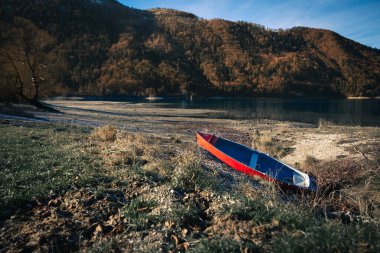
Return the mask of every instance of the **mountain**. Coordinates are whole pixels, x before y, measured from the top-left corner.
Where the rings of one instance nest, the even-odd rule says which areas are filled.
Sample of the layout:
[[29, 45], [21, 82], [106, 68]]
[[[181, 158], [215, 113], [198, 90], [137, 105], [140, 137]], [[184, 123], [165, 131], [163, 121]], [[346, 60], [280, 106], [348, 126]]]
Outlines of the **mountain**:
[[23, 45], [34, 45], [35, 50], [28, 51], [41, 62], [35, 66], [44, 66], [48, 71], [43, 72], [47, 77], [41, 77], [40, 96], [55, 95], [187, 95], [191, 94], [203, 96], [214, 95], [247, 96], [289, 96], [302, 94], [308, 96], [380, 96], [380, 50], [362, 45], [328, 30], [300, 27], [284, 30], [270, 30], [260, 25], [244, 22], [232, 22], [220, 19], [206, 20], [189, 13], [168, 9], [139, 10], [124, 6], [114, 0], [0, 0], [0, 23], [1, 27], [0, 42], [2, 53], [0, 57], [0, 65], [2, 69], [0, 76], [0, 88], [3, 98], [13, 98], [21, 82], [29, 95], [35, 91], [25, 88], [30, 82], [30, 75], [25, 68], [19, 80], [15, 77], [15, 69], [9, 61], [13, 57], [15, 63], [22, 61], [17, 51]]

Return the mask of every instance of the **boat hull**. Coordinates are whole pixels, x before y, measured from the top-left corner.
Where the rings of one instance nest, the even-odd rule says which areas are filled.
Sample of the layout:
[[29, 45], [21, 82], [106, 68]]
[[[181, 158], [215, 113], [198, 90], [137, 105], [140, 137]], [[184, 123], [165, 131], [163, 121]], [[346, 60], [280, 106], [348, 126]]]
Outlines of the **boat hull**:
[[202, 147], [231, 168], [248, 175], [261, 178], [264, 180], [275, 183], [283, 188], [293, 190], [303, 190], [316, 191], [316, 185], [315, 181], [312, 177], [308, 186], [302, 186], [296, 185], [292, 182], [290, 182], [295, 174], [306, 175], [309, 180], [309, 176], [289, 166], [284, 164], [269, 156], [240, 144], [221, 138], [214, 135], [197, 132], [197, 144]]

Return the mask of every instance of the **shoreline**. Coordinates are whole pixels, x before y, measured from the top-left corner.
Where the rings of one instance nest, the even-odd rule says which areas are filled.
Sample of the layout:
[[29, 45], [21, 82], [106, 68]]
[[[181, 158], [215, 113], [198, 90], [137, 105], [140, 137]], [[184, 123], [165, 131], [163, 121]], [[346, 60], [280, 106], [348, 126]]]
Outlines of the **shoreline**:
[[[180, 111], [188, 116], [192, 116], [192, 112], [198, 112], [196, 117], [227, 119], [246, 120], [271, 119], [281, 121], [292, 121], [312, 124], [317, 125], [323, 123], [352, 126], [350, 125], [365, 126], [380, 126], [380, 121], [375, 112], [371, 109], [380, 106], [379, 100], [331, 100], [319, 99], [315, 100], [309, 99], [274, 99], [264, 98], [252, 99], [214, 98], [208, 98], [207, 100], [195, 99], [192, 101], [178, 99], [166, 98], [154, 101], [149, 101], [144, 98], [133, 98], [129, 97], [123, 98], [108, 98], [96, 99], [95, 97], [89, 98], [80, 98], [76, 97], [67, 99], [63, 98], [56, 98], [44, 101], [58, 106], [73, 105], [83, 106], [89, 105], [87, 109], [98, 110], [95, 105], [105, 109], [105, 105], [112, 107], [117, 103], [121, 108], [113, 108], [123, 114], [121, 107], [134, 107], [137, 111], [148, 107], [157, 111], [174, 110]], [[171, 116], [177, 116], [174, 112]], [[359, 102], [361, 101], [370, 101], [368, 102]]]
[[[292, 165], [303, 162], [309, 156], [324, 160], [331, 160], [340, 157], [360, 158], [361, 154], [354, 151], [347, 151], [351, 145], [361, 145], [365, 142], [372, 143], [371, 137], [362, 138], [363, 136], [376, 135], [380, 128], [379, 126], [366, 126], [337, 124], [322, 120], [316, 124], [303, 122], [266, 119], [248, 119], [214, 118], [210, 116], [221, 112], [217, 110], [204, 109], [163, 108], [151, 106], [147, 103], [129, 103], [122, 106], [117, 102], [70, 100], [53, 100], [48, 102], [57, 109], [63, 112], [62, 114], [49, 113], [38, 111], [33, 112], [36, 118], [25, 118], [26, 121], [31, 121], [68, 125], [75, 125], [92, 128], [107, 125], [111, 125], [125, 132], [141, 134], [149, 134], [167, 136], [181, 136], [189, 142], [193, 141], [196, 131], [202, 131], [216, 134], [246, 145], [251, 146], [254, 132], [258, 131], [271, 142], [276, 141], [285, 148], [294, 151], [284, 156], [284, 160]], [[8, 118], [1, 115], [4, 121]], [[13, 118], [22, 120], [22, 118]]]
[[140, 96], [118, 95], [109, 96], [95, 95], [75, 95], [71, 96], [60, 96], [48, 97], [43, 100], [68, 100], [97, 101], [118, 101], [122, 99], [143, 100], [153, 100], [151, 101], [160, 100], [189, 100], [187, 101], [196, 100], [232, 100], [236, 99], [237, 100], [267, 99], [288, 99], [290, 100], [297, 99], [301, 100], [306, 99], [316, 100], [319, 99], [323, 100], [324, 99], [338, 100], [345, 99], [349, 100], [354, 99], [380, 99], [380, 96], [371, 97], [363, 96], [196, 96], [192, 96], [192, 98], [183, 96], [173, 96], [169, 95], [155, 96], [151, 97], [147, 96]]

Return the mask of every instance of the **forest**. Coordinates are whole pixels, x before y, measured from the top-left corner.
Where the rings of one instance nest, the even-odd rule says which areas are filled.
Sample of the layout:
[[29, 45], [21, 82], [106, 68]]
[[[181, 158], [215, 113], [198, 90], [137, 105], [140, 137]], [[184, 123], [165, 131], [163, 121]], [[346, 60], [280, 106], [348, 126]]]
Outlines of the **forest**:
[[189, 13], [168, 9], [139, 10], [125, 6], [114, 0], [97, 1], [93, 0], [0, 0], [0, 99], [8, 101], [33, 100], [49, 96], [82, 95], [98, 95], [103, 96], [122, 95], [145, 96], [236, 96], [245, 97], [268, 96], [380, 96], [380, 50], [363, 45], [328, 30], [300, 27], [284, 30], [268, 29], [261, 25], [245, 22], [232, 22], [220, 19], [206, 20]]

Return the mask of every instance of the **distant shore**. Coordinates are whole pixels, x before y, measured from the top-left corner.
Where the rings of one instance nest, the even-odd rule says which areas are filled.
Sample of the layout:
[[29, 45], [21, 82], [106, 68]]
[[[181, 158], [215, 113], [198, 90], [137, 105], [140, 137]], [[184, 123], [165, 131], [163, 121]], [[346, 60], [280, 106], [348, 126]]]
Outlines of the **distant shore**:
[[314, 96], [198, 96], [194, 95], [190, 97], [186, 96], [167, 95], [155, 96], [143, 96], [121, 95], [102, 96], [100, 95], [76, 95], [72, 96], [63, 96], [49, 97], [45, 99], [50, 100], [85, 100], [108, 101], [106, 100], [115, 101], [127, 99], [148, 100], [152, 101], [163, 100], [209, 100], [207, 99], [215, 100], [219, 100], [228, 99], [226, 100], [235, 99], [242, 99], [246, 100], [255, 99], [347, 99], [351, 100], [356, 99], [380, 99], [380, 96], [369, 97], [369, 96]]

